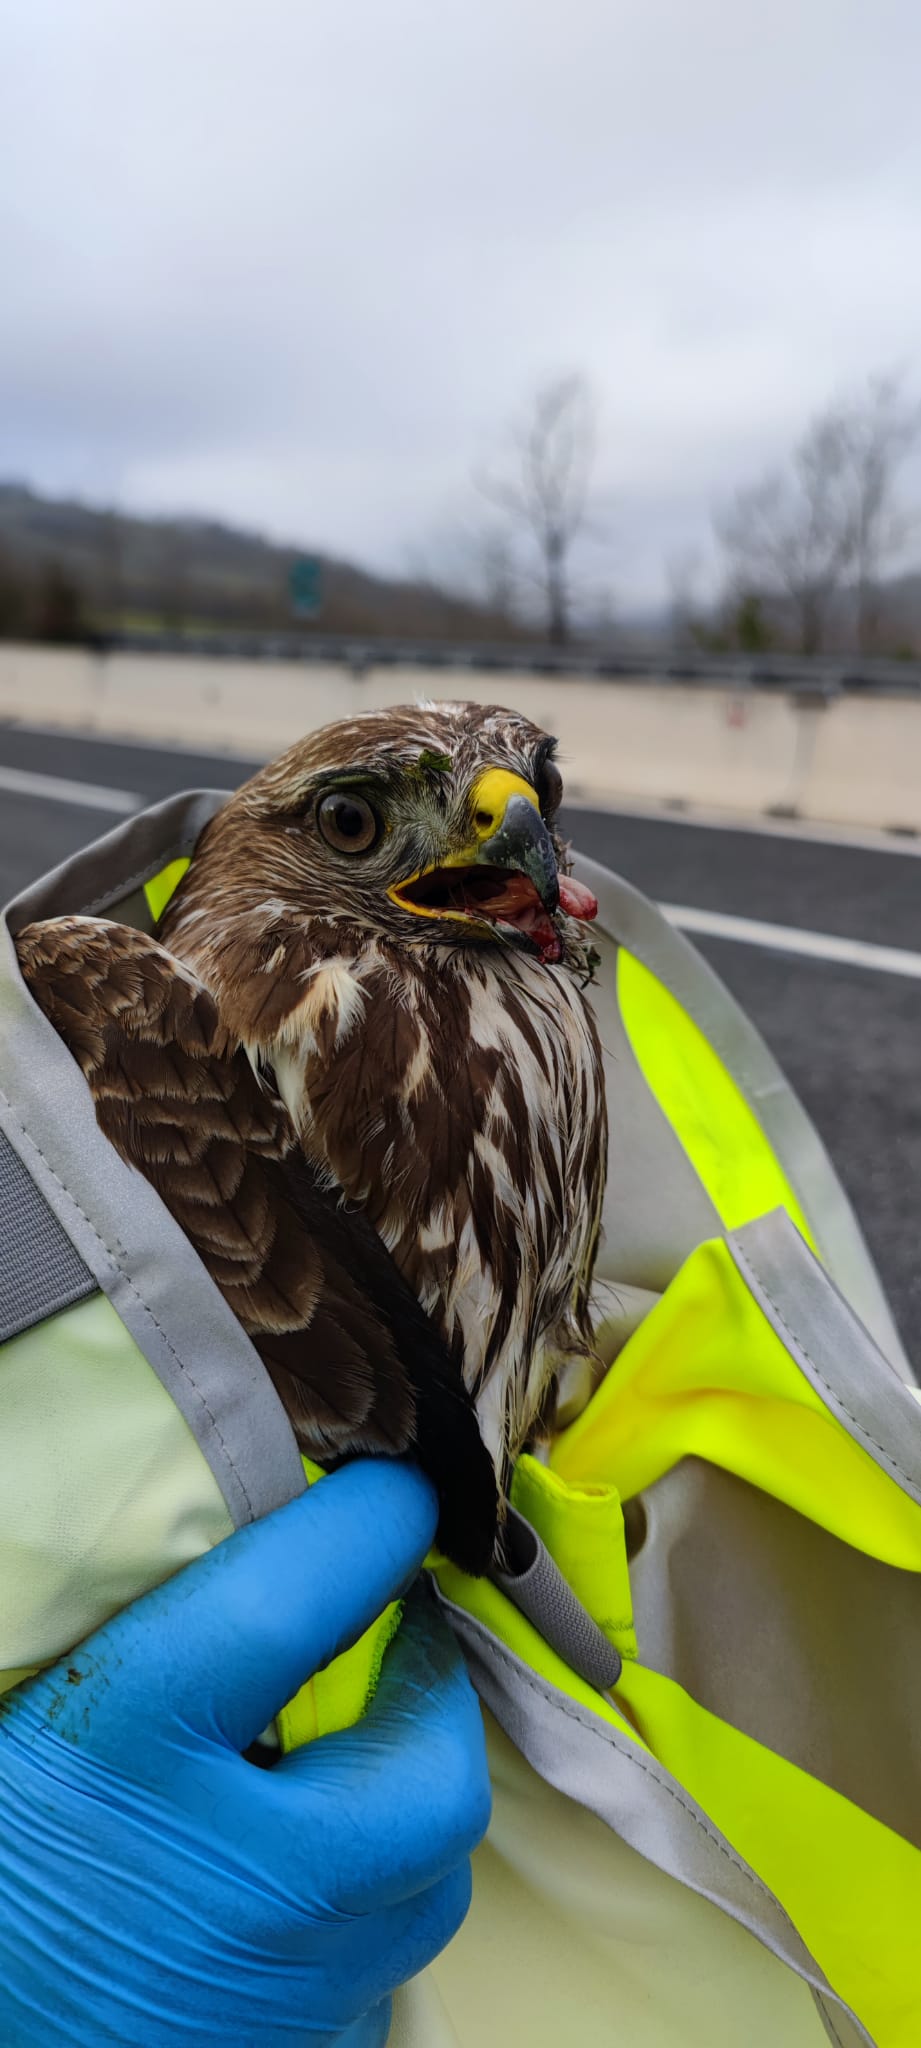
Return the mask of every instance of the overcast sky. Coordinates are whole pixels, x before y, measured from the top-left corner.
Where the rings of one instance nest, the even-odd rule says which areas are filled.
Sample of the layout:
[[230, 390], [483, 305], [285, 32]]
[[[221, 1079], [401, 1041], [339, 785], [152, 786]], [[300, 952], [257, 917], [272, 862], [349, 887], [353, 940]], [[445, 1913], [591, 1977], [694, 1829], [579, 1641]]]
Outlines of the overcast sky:
[[440, 553], [474, 503], [469, 477], [543, 379], [576, 367], [591, 376], [602, 398], [601, 486], [607, 541], [593, 553], [593, 574], [624, 611], [663, 594], [665, 561], [707, 541], [713, 502], [782, 454], [813, 408], [883, 367], [904, 366], [921, 388], [921, 7], [909, 0], [589, 0], [29, 0], [5, 0], [0, 55], [0, 475], [134, 509], [212, 512], [391, 570]]

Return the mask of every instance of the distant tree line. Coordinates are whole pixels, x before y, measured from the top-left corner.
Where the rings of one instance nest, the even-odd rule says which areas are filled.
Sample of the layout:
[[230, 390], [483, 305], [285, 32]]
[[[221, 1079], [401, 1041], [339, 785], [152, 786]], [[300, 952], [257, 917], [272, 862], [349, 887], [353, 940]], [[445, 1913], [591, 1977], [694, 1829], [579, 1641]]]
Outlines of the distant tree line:
[[296, 554], [228, 528], [197, 521], [144, 521], [114, 512], [100, 513], [84, 506], [55, 504], [21, 488], [0, 485], [0, 638], [73, 643], [102, 643], [119, 633], [259, 633], [301, 640], [312, 632], [441, 640], [500, 640], [523, 635], [525, 627], [488, 599], [443, 588], [433, 577], [377, 578], [338, 561], [323, 562], [323, 604], [316, 622], [298, 617], [289, 582]]
[[[250, 631], [301, 638], [312, 631], [464, 642], [532, 639], [541, 632], [552, 644], [620, 638], [605, 585], [589, 588], [582, 567], [586, 542], [604, 542], [594, 475], [599, 443], [597, 394], [585, 375], [572, 372], [539, 386], [492, 462], [474, 473], [480, 502], [490, 508], [465, 536], [465, 572], [451, 576], [422, 571], [401, 579], [376, 578], [344, 562], [325, 561], [323, 613], [314, 625], [295, 617], [289, 582], [294, 553], [217, 523], [199, 520], [151, 521], [40, 500], [22, 487], [0, 486], [0, 635], [62, 642], [101, 639], [121, 631]], [[734, 493], [713, 521], [724, 571], [722, 597], [703, 603], [695, 595], [694, 562], [672, 565], [671, 639], [708, 651], [856, 651], [863, 655], [921, 653], [921, 574], [906, 579], [901, 601], [896, 575], [919, 525], [900, 488], [905, 464], [921, 439], [921, 407], [907, 397], [902, 376], [887, 374], [816, 414], [784, 463]]]

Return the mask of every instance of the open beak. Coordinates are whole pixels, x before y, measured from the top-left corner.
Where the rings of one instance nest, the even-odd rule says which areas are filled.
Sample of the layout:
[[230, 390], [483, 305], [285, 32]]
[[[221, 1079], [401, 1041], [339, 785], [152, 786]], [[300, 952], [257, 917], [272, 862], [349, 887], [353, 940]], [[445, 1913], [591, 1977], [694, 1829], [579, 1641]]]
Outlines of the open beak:
[[389, 896], [402, 908], [428, 918], [445, 918], [501, 928], [504, 936], [515, 934], [547, 962], [560, 959], [563, 945], [552, 919], [560, 906], [560, 881], [552, 839], [541, 815], [536, 791], [524, 779], [505, 770], [489, 769], [479, 779], [471, 792], [472, 838], [462, 850], [390, 887]]

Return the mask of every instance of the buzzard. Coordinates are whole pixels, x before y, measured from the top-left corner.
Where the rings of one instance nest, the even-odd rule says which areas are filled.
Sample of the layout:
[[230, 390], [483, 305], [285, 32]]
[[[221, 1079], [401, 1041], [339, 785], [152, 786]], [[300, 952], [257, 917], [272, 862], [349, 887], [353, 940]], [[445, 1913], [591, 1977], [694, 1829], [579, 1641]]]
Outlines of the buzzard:
[[598, 909], [589, 891], [569, 878], [555, 820], [563, 789], [551, 738], [517, 713], [462, 702], [381, 710], [311, 733], [242, 787], [208, 824], [153, 939], [99, 919], [68, 918], [26, 928], [16, 943], [30, 989], [82, 1065], [106, 1135], [153, 1182], [264, 1357], [305, 1452], [327, 1463], [360, 1451], [414, 1451], [440, 1488], [443, 1546], [469, 1569], [485, 1569], [514, 1456], [547, 1425], [559, 1373], [570, 1357], [591, 1355], [589, 1296], [606, 1168], [606, 1123], [600, 1047], [586, 991], [594, 960], [582, 927]]

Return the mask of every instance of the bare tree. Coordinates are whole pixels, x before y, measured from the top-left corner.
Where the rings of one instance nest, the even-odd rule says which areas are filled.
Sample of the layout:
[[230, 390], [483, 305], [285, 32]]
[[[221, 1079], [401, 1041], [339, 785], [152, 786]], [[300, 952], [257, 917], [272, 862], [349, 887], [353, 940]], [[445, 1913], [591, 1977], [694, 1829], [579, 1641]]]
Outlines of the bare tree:
[[909, 537], [915, 522], [896, 497], [896, 475], [921, 435], [921, 406], [904, 398], [902, 377], [894, 373], [873, 378], [864, 397], [850, 402], [844, 417], [848, 493], [853, 540], [857, 642], [860, 653], [871, 653], [877, 641], [880, 615], [880, 577], [886, 567], [892, 565]]
[[483, 494], [506, 514], [507, 518], [530, 535], [538, 551], [539, 579], [545, 604], [548, 636], [555, 644], [566, 644], [571, 634], [572, 596], [571, 555], [575, 540], [586, 524], [590, 484], [597, 444], [595, 397], [585, 377], [573, 373], [548, 383], [537, 394], [525, 424], [514, 436], [512, 458], [503, 470], [481, 474], [476, 480]]
[[773, 473], [739, 494], [716, 521], [717, 534], [729, 557], [732, 588], [736, 595], [783, 600], [792, 611], [799, 649], [808, 655], [820, 651], [825, 641], [831, 602], [854, 552], [853, 509], [848, 490], [849, 448], [846, 417], [840, 409], [830, 409], [817, 417], [795, 449], [789, 474]]

